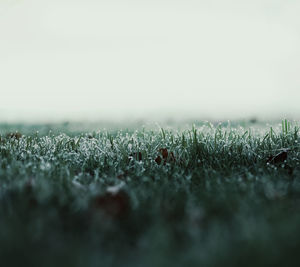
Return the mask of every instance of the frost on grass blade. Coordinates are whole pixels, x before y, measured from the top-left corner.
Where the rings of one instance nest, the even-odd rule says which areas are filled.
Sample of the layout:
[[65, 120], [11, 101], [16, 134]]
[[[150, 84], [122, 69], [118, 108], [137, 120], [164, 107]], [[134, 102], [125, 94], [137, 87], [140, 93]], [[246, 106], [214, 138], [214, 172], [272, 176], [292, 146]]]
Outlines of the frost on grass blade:
[[130, 160], [134, 159], [138, 161], [142, 161], [143, 157], [142, 158], [142, 153], [140, 152], [136, 152], [131, 154], [130, 155], [128, 159], [128, 161], [132, 161]]

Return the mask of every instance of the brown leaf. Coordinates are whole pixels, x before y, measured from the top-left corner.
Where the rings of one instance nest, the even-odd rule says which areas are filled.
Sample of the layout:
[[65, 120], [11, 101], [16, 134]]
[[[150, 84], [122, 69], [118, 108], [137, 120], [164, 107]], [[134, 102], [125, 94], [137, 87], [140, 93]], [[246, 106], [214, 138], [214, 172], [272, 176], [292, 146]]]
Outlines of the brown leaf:
[[267, 163], [273, 164], [277, 164], [282, 163], [287, 160], [287, 155], [288, 155], [287, 151], [283, 151], [279, 153], [274, 156], [272, 155], [267, 159]]
[[163, 165], [166, 165], [167, 162], [171, 163], [172, 161], [172, 163], [176, 162], [176, 160], [173, 152], [168, 152], [167, 148], [162, 148], [158, 150], [159, 152], [162, 156], [162, 159], [159, 155], [155, 160], [158, 165], [160, 165], [163, 159]]
[[22, 136], [22, 134], [18, 132], [14, 132], [12, 133], [7, 133], [6, 136], [8, 138], [15, 139], [19, 140]]
[[162, 155], [163, 159], [167, 159], [168, 157], [168, 150], [166, 148], [162, 148], [160, 149], [159, 150], [159, 151]]
[[155, 159], [155, 161], [159, 166], [161, 164], [162, 160], [160, 156], [156, 156], [158, 157]]
[[108, 192], [104, 195], [100, 196], [97, 196], [93, 201], [92, 207], [93, 206], [95, 210], [100, 210], [106, 215], [111, 218], [116, 219], [125, 217], [128, 213], [130, 209], [130, 205], [129, 196], [123, 191], [119, 191], [118, 193], [114, 194]]
[[135, 154], [135, 158], [140, 161], [142, 161], [142, 153], [140, 152], [136, 153], [133, 154]]

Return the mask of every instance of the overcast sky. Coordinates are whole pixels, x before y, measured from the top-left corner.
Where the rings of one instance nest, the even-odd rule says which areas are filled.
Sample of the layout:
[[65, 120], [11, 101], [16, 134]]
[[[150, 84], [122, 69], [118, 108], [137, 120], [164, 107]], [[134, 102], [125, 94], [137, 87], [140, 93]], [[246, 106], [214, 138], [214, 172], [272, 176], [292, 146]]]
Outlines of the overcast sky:
[[163, 114], [176, 117], [179, 113], [202, 117], [225, 117], [229, 119], [235, 117], [269, 115], [300, 115], [300, 0], [128, 0], [0, 0], [0, 120], [17, 119], [59, 119], [63, 118], [90, 119], [133, 116], [142, 117], [148, 114]]

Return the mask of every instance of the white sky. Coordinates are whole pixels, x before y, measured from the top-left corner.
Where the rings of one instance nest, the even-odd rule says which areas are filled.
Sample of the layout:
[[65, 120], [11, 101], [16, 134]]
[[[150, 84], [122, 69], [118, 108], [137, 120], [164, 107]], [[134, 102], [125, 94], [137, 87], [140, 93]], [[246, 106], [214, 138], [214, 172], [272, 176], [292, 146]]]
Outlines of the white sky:
[[0, 120], [13, 119], [51, 119], [70, 118], [74, 119], [143, 116], [150, 114], [162, 114], [176, 116], [182, 114], [204, 117], [235, 117], [259, 115], [300, 115], [300, 77], [300, 0], [138, 0], [0, 0]]

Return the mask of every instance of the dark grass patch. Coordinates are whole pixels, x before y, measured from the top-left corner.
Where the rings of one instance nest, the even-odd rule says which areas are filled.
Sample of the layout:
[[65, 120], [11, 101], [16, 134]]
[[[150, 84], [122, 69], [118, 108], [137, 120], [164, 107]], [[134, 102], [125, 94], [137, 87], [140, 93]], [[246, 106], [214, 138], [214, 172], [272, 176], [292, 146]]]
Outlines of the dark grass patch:
[[276, 129], [244, 128], [208, 124], [187, 130], [154, 130], [77, 133], [49, 133], [29, 134], [30, 130], [24, 126], [20, 127], [21, 137], [13, 136], [17, 129], [7, 126], [0, 140], [0, 259], [3, 266], [200, 266], [294, 266], [298, 264], [300, 209], [300, 176], [299, 159], [300, 153], [298, 128], [285, 123]]

